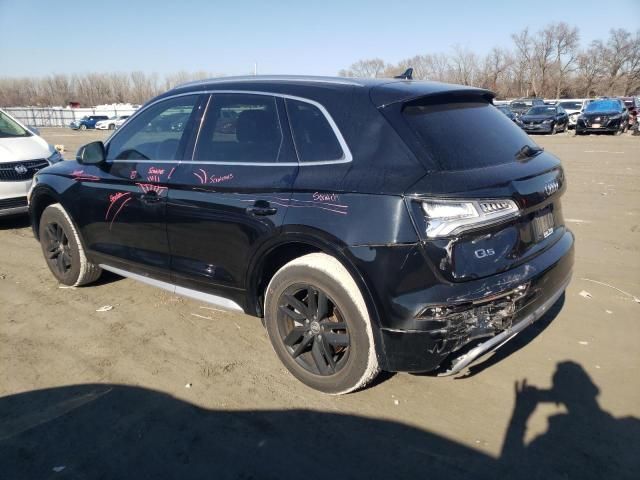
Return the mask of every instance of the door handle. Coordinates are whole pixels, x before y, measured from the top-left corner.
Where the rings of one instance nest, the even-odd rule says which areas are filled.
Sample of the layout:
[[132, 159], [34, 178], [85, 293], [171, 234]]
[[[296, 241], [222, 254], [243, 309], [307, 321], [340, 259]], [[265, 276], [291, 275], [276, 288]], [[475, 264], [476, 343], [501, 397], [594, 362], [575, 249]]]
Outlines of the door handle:
[[259, 200], [254, 203], [254, 205], [247, 208], [246, 211], [250, 214], [258, 216], [266, 216], [273, 215], [277, 213], [277, 208], [273, 207], [267, 201]]

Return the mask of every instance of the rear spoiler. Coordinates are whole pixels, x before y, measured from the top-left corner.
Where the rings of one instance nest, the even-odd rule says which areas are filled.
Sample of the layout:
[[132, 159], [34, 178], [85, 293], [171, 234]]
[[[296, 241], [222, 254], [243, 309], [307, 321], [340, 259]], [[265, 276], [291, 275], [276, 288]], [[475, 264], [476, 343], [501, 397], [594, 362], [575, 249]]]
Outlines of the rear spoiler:
[[423, 98], [428, 98], [442, 96], [450, 96], [454, 97], [467, 96], [478, 96], [491, 103], [496, 94], [488, 90], [460, 85], [451, 84], [436, 82], [430, 82], [398, 80], [373, 87], [370, 91], [370, 96], [371, 100], [377, 108], [383, 108], [399, 103], [403, 104]]

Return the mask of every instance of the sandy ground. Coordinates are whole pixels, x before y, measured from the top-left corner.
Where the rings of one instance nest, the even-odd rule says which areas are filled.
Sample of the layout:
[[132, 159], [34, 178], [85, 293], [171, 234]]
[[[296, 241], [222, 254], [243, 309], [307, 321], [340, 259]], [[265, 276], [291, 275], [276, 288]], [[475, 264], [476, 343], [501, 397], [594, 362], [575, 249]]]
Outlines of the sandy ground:
[[[457, 379], [404, 374], [384, 375], [375, 386], [349, 396], [333, 397], [316, 393], [296, 381], [279, 363], [257, 318], [225, 312], [108, 274], [96, 286], [74, 289], [60, 288], [48, 270], [25, 219], [0, 219], [0, 478], [284, 478], [292, 476], [354, 478], [476, 477], [495, 478], [497, 471], [524, 478], [637, 478], [640, 447], [640, 305], [627, 292], [640, 298], [640, 137], [558, 135], [535, 138], [540, 144], [563, 160], [570, 186], [564, 200], [564, 215], [577, 238], [575, 276], [564, 298], [549, 315], [484, 362]], [[42, 134], [50, 143], [64, 144], [70, 159], [78, 146], [106, 134], [44, 128]], [[113, 305], [111, 312], [95, 312], [102, 305]], [[517, 393], [516, 383], [525, 380], [528, 387]]]

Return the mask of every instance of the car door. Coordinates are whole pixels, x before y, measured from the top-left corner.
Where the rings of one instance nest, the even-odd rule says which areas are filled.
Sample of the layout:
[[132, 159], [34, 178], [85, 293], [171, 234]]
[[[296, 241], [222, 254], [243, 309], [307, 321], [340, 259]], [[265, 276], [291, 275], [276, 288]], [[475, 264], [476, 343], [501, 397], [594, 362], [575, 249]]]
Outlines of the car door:
[[211, 93], [191, 161], [178, 165], [169, 182], [168, 213], [168, 235], [171, 248], [172, 277], [178, 287], [232, 299], [241, 305], [246, 287], [245, 278], [252, 256], [267, 242], [278, 234], [286, 212], [291, 188], [298, 171], [298, 165], [290, 134], [282, 99], [272, 95], [247, 92]]
[[[84, 166], [72, 174], [77, 183], [75, 215], [87, 246], [98, 259], [100, 263], [166, 281], [170, 279], [170, 255], [166, 230], [166, 208], [168, 181], [177, 164], [182, 158], [194, 131], [191, 125], [195, 120], [178, 126], [163, 120], [178, 115], [190, 117], [198, 116], [199, 95], [186, 95], [157, 102], [145, 108], [113, 136], [106, 145], [107, 161], [97, 166]], [[159, 129], [150, 127], [159, 124], [164, 125]]]

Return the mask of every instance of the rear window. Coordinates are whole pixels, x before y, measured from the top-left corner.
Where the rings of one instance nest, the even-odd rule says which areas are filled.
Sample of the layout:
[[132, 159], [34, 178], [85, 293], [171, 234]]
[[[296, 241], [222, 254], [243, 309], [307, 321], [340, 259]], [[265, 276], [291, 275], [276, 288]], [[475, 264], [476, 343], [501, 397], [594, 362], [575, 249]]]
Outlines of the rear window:
[[527, 111], [527, 115], [551, 115], [556, 113], [556, 107], [554, 106], [536, 106], [538, 107], [533, 107]]
[[461, 98], [457, 99], [432, 100], [408, 103], [403, 109], [403, 115], [423, 145], [426, 151], [443, 170], [461, 170], [486, 167], [514, 162], [519, 151], [526, 145], [536, 147], [535, 143], [507, 117], [486, 101], [475, 98]]
[[559, 105], [564, 108], [566, 109], [570, 109], [579, 110], [582, 108], [582, 102], [560, 102]]

